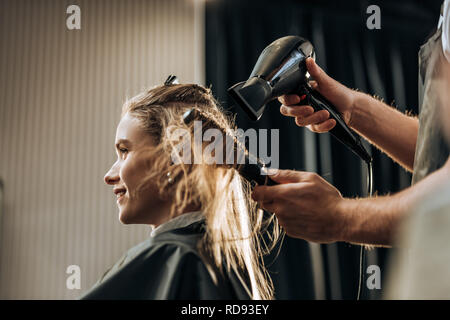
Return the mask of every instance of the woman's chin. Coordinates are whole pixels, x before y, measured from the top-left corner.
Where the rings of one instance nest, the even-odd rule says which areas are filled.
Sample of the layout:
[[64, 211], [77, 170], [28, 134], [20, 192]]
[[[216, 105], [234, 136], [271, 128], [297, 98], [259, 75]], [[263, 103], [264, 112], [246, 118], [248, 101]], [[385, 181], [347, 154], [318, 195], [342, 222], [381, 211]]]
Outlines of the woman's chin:
[[119, 219], [121, 223], [126, 225], [131, 224], [147, 224], [145, 225], [153, 224], [157, 225], [163, 223], [167, 220], [167, 216], [166, 211], [161, 210], [160, 206], [158, 206], [158, 203], [151, 203], [144, 206], [130, 206], [128, 203], [119, 205]]
[[119, 213], [119, 219], [121, 223], [125, 225], [132, 224], [148, 224], [150, 223], [148, 217], [147, 217], [141, 213], [132, 212], [125, 210], [121, 209]]
[[121, 210], [119, 214], [119, 219], [121, 223], [127, 225], [127, 224], [131, 224], [136, 223], [135, 220], [136, 220], [133, 216], [133, 215]]

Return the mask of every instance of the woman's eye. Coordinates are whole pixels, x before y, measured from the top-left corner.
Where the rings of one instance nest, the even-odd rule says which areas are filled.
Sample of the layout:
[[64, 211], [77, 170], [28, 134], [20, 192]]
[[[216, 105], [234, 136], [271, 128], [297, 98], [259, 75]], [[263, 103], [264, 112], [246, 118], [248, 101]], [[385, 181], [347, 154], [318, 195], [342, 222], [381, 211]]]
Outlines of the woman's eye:
[[120, 148], [118, 149], [120, 154], [123, 155], [127, 154], [128, 153], [128, 149], [122, 148]]

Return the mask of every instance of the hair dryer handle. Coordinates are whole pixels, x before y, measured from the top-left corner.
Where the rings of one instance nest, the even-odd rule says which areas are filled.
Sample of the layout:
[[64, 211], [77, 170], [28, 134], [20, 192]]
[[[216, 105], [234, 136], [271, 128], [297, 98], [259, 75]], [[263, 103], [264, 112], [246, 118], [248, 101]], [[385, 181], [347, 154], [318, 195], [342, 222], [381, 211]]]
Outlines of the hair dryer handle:
[[313, 107], [315, 111], [323, 110], [327, 110], [330, 114], [330, 118], [335, 120], [336, 124], [334, 128], [329, 131], [333, 136], [343, 143], [364, 160], [367, 162], [371, 162], [372, 158], [360, 141], [360, 137], [353, 132], [347, 125], [343, 119], [341, 115], [331, 103], [317, 91], [312, 89], [309, 85], [305, 85], [303, 88], [306, 94], [308, 104]]

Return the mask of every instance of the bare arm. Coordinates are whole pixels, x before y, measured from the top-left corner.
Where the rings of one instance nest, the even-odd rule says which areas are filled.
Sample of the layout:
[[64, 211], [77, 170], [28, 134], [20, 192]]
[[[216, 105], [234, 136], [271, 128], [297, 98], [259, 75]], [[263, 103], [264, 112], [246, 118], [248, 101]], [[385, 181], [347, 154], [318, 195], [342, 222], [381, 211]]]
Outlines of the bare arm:
[[367, 139], [373, 144], [386, 153], [394, 160], [410, 171], [413, 170], [415, 151], [419, 124], [417, 118], [406, 115], [367, 94], [356, 92], [355, 97], [353, 110], [349, 122], [349, 126]]
[[415, 204], [421, 197], [434, 189], [441, 184], [447, 181], [450, 177], [450, 161], [448, 160], [445, 165], [416, 184], [394, 195], [362, 199], [348, 199], [344, 198], [338, 205], [338, 213], [341, 213], [346, 221], [342, 234], [340, 237], [341, 241], [380, 245], [391, 245], [394, 239], [399, 224], [408, 212], [413, 208]]

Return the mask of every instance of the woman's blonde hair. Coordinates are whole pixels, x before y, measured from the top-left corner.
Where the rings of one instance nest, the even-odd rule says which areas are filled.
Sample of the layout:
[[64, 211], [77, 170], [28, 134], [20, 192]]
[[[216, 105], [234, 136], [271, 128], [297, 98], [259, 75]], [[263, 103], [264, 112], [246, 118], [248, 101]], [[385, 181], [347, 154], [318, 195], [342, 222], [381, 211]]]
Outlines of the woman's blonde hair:
[[[142, 187], [151, 181], [156, 184], [162, 198], [171, 196], [172, 205], [170, 216], [174, 217], [177, 213], [189, 207], [199, 208], [205, 215], [206, 231], [204, 236], [197, 246], [213, 278], [217, 280], [217, 273], [234, 272], [247, 286], [249, 296], [254, 299], [273, 299], [273, 285], [261, 257], [274, 247], [280, 234], [278, 225], [274, 216], [266, 217], [261, 209], [257, 209], [250, 197], [251, 188], [248, 182], [241, 178], [233, 167], [217, 164], [190, 164], [182, 163], [174, 164], [171, 160], [174, 151], [177, 147], [175, 142], [168, 136], [172, 130], [179, 128], [193, 132], [193, 124], [184, 124], [182, 116], [185, 112], [194, 108], [201, 116], [203, 131], [212, 128], [218, 129], [222, 132], [229, 132], [234, 126], [234, 121], [221, 110], [209, 89], [193, 84], [169, 84], [155, 87], [126, 101], [122, 110], [122, 116], [128, 114], [138, 119], [144, 131], [154, 138], [156, 149], [149, 158], [147, 169], [149, 174], [143, 178]], [[200, 150], [192, 145], [191, 149], [193, 153]], [[170, 171], [170, 180], [166, 175]]]

